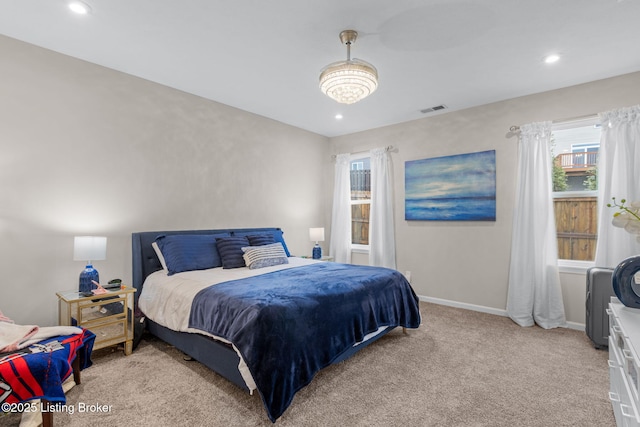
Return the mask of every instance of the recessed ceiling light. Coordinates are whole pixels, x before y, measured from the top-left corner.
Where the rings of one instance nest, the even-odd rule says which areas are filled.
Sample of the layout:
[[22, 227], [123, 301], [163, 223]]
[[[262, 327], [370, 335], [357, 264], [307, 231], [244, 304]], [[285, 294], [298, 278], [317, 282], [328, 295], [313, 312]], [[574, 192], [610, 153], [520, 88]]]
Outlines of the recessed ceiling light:
[[343, 118], [343, 115], [341, 114], [337, 114], [336, 113], [335, 118], [339, 120]]
[[89, 13], [91, 9], [89, 5], [83, 2], [79, 1], [73, 1], [68, 4], [68, 7], [75, 13], [84, 15]]
[[557, 62], [560, 58], [561, 57], [557, 54], [552, 54], [545, 57], [544, 60], [545, 63], [550, 64]]

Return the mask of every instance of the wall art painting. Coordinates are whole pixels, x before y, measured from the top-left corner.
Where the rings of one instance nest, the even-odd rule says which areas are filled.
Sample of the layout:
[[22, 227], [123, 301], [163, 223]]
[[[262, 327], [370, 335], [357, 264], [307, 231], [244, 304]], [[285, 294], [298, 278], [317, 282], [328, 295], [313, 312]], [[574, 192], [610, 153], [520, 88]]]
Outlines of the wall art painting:
[[496, 173], [495, 150], [487, 151], [410, 161], [405, 162], [405, 220], [474, 221], [496, 221]]

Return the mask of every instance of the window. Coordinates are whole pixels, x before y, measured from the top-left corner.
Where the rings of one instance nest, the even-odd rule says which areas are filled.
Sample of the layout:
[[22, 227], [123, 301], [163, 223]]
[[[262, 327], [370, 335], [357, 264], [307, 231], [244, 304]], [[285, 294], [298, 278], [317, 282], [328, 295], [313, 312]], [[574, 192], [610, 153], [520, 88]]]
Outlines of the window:
[[356, 161], [352, 161], [350, 164], [350, 169], [353, 170], [363, 170], [364, 168], [364, 164], [365, 164], [364, 160], [360, 160]]
[[595, 167], [599, 148], [599, 142], [596, 144], [591, 143], [579, 144], [572, 144], [571, 151], [573, 155], [572, 157], [573, 163], [571, 167], [577, 168], [588, 167]]
[[596, 117], [594, 118], [565, 124], [554, 125], [552, 133], [552, 157], [554, 209], [558, 244], [558, 256], [559, 260], [594, 261], [597, 236], [597, 164], [601, 130]]
[[351, 210], [351, 223], [352, 249], [368, 250], [369, 240], [369, 225], [371, 198], [371, 180], [370, 157], [362, 158], [352, 159], [350, 166]]

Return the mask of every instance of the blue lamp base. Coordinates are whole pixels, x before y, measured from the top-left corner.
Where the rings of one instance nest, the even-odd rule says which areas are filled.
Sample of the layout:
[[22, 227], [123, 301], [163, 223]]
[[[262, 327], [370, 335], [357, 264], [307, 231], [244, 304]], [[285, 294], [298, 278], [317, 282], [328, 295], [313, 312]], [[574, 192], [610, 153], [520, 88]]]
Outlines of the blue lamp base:
[[312, 256], [313, 259], [321, 259], [322, 255], [322, 248], [316, 243], [317, 244], [313, 247]]
[[79, 292], [91, 292], [95, 285], [93, 285], [92, 281], [95, 281], [99, 283], [99, 274], [97, 270], [93, 268], [94, 267], [89, 263], [81, 273], [79, 279]]

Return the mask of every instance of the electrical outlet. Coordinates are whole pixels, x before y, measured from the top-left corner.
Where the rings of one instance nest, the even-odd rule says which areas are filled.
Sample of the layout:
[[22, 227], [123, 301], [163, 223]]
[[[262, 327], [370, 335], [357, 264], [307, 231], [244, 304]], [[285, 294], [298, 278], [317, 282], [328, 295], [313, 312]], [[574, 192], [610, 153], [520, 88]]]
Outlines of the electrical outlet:
[[405, 273], [405, 277], [408, 282], [411, 283], [411, 271], [408, 271], [408, 269]]

